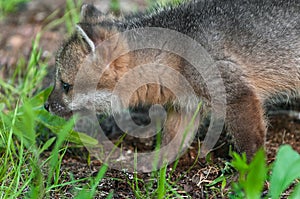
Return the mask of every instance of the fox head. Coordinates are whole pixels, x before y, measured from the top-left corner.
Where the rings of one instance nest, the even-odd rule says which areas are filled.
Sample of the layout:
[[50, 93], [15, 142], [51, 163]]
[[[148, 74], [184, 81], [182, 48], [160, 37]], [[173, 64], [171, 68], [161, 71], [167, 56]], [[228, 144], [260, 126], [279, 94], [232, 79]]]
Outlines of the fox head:
[[[81, 22], [77, 24], [75, 32], [61, 47], [56, 56], [56, 71], [54, 88], [45, 104], [45, 108], [51, 112], [60, 116], [68, 118], [75, 112], [87, 108], [91, 108], [98, 113], [109, 113], [124, 111], [121, 109], [141, 105], [146, 105], [159, 104], [164, 105], [173, 104], [176, 97], [172, 91], [161, 84], [162, 80], [166, 82], [173, 82], [169, 85], [180, 88], [181, 83], [179, 74], [181, 70], [182, 62], [181, 58], [174, 53], [163, 50], [165, 42], [159, 42], [160, 46], [157, 48], [152, 47], [152, 40], [148, 41], [146, 35], [137, 26], [135, 18], [131, 19], [126, 18], [119, 20], [104, 14], [91, 5], [83, 5], [81, 11]], [[149, 42], [151, 47], [134, 48], [136, 43], [143, 44], [138, 38], [143, 37], [144, 41]], [[179, 73], [178, 74], [168, 75], [168, 71], [160, 66], [168, 66]], [[116, 99], [122, 103], [119, 107], [112, 103], [112, 99]], [[86, 71], [86, 75], [80, 75], [82, 71]], [[129, 78], [125, 82], [123, 77]], [[134, 74], [133, 77], [126, 74]], [[91, 82], [97, 82], [91, 86]], [[145, 78], [148, 82], [144, 83]]]
[[[114, 24], [114, 19], [110, 16], [103, 14], [92, 5], [83, 5], [81, 9], [81, 22], [76, 25], [76, 29], [73, 35], [65, 42], [57, 53], [55, 66], [56, 68], [55, 81], [54, 88], [47, 101], [45, 104], [45, 108], [52, 113], [63, 117], [68, 118], [77, 110], [89, 103], [101, 103], [96, 107], [101, 112], [106, 112], [110, 104], [110, 98], [112, 94], [112, 90], [118, 79], [122, 73], [126, 72], [129, 61], [128, 56], [118, 56], [117, 59], [111, 61], [108, 65], [96, 66], [101, 69], [105, 69], [100, 78], [97, 85], [97, 90], [101, 90], [101, 92], [93, 93], [84, 92], [74, 99], [74, 86], [77, 76], [78, 71], [83, 67], [87, 70], [93, 66], [84, 63], [88, 56], [93, 56], [98, 45], [107, 39], [117, 34], [119, 30]], [[116, 37], [115, 39], [110, 40], [109, 44], [102, 46], [103, 51], [102, 55], [108, 59], [115, 53], [123, 52], [126, 47], [125, 42], [121, 41], [121, 39]], [[87, 85], [90, 80], [88, 76], [79, 79], [80, 84]]]

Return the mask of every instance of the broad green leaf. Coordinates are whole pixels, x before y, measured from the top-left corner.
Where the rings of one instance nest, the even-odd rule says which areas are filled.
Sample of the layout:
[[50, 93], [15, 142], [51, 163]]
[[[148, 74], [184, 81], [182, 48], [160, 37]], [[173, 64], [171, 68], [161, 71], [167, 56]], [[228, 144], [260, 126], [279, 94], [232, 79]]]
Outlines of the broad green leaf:
[[222, 182], [223, 184], [224, 178], [226, 182], [226, 180], [223, 174], [221, 175], [215, 179], [210, 183], [206, 185], [204, 185], [208, 187], [213, 186], [221, 182]]
[[261, 198], [261, 192], [263, 188], [265, 179], [266, 179], [268, 169], [267, 169], [264, 150], [260, 149], [255, 155], [249, 166], [249, 171], [246, 179], [245, 186], [245, 191], [247, 198], [251, 199], [260, 198]]
[[48, 140], [47, 141], [39, 151], [40, 154], [46, 150], [53, 144], [56, 139], [56, 137], [53, 137]]
[[27, 148], [28, 148], [34, 145], [35, 143], [36, 136], [35, 129], [35, 120], [36, 116], [34, 111], [32, 111], [32, 107], [29, 103], [25, 103], [19, 111], [18, 115], [14, 128], [14, 134], [18, 136], [20, 138], [25, 138], [24, 141], [25, 144]]
[[[66, 124], [66, 120], [63, 119], [57, 116], [53, 115], [49, 113], [45, 110], [40, 110], [38, 113], [38, 122], [40, 123], [52, 131], [53, 133], [58, 134], [58, 133], [62, 127], [63, 126]], [[73, 130], [70, 130], [67, 140], [74, 143], [82, 145], [96, 146], [98, 143], [99, 142], [95, 139], [83, 133], [77, 132]]]
[[247, 163], [246, 156], [247, 155], [243, 154], [241, 156], [237, 153], [233, 152], [233, 159], [231, 163], [232, 166], [240, 173], [239, 177], [240, 181], [244, 179], [246, 173], [249, 169], [249, 165]]
[[277, 155], [274, 165], [272, 174], [270, 180], [270, 194], [273, 199], [279, 198], [281, 194], [295, 179], [300, 177], [300, 155], [295, 151], [288, 145], [283, 145], [285, 146], [281, 146]]
[[29, 104], [30, 103], [32, 107], [39, 107], [39, 108], [43, 107], [44, 104], [51, 92], [53, 88], [54, 87], [49, 87], [47, 88], [36, 95], [29, 100]]
[[298, 181], [298, 183], [294, 189], [291, 195], [290, 195], [288, 199], [299, 199], [300, 195], [300, 184]]

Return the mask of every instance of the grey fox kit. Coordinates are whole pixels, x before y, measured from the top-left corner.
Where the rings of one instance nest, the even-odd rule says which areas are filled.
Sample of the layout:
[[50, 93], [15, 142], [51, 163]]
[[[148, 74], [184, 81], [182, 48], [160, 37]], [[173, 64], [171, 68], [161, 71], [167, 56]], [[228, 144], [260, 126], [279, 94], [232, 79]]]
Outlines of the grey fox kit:
[[[251, 158], [258, 148], [264, 145], [267, 124], [264, 114], [264, 100], [274, 96], [286, 96], [296, 94], [299, 87], [300, 69], [300, 3], [296, 0], [200, 0], [186, 2], [174, 7], [168, 7], [150, 12], [134, 14], [120, 18], [116, 18], [103, 14], [91, 5], [84, 5], [81, 12], [82, 20], [78, 25], [75, 33], [59, 50], [56, 59], [56, 73], [55, 86], [45, 106], [50, 111], [61, 116], [69, 116], [77, 108], [72, 105], [73, 87], [76, 75], [86, 57], [94, 52], [95, 48], [104, 40], [117, 33], [138, 28], [157, 27], [174, 30], [190, 37], [202, 45], [215, 62], [221, 75], [226, 91], [226, 101], [227, 99], [225, 127], [233, 135], [237, 148]], [[198, 97], [209, 98], [209, 94], [205, 90], [202, 80], [192, 67], [181, 58], [175, 54], [148, 49], [150, 50], [137, 50], [118, 57], [108, 66], [98, 66], [106, 69], [97, 85], [97, 92], [102, 94], [96, 103], [97, 112], [110, 112], [107, 108], [109, 100], [103, 96], [110, 97], [116, 84], [128, 70], [144, 63], [155, 62], [159, 52], [161, 64], [166, 64], [183, 75], [193, 88]], [[176, 104], [174, 95], [169, 89], [163, 89], [155, 84], [151, 84], [145, 87], [141, 87], [132, 95], [129, 106], [159, 104]], [[179, 116], [175, 109], [167, 119], [164, 137], [172, 137], [173, 130], [177, 125]], [[107, 49], [107, 56], [127, 47], [126, 38], [117, 41], [113, 47]], [[81, 81], [89, 81], [88, 78]]]

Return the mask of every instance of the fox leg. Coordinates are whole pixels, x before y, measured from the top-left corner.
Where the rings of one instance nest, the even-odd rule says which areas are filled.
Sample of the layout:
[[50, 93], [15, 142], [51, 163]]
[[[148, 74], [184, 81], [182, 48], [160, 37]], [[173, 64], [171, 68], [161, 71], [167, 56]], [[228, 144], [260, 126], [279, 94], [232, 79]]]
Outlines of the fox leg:
[[230, 62], [223, 62], [218, 64], [224, 83], [226, 91], [227, 106], [226, 109], [226, 126], [228, 131], [233, 135], [237, 149], [241, 152], [245, 152], [249, 161], [253, 156], [254, 154], [259, 148], [264, 146], [266, 134], [266, 122], [264, 116], [264, 111], [263, 107], [262, 102], [255, 91], [253, 86], [249, 83], [243, 74], [243, 72], [237, 69], [241, 68]]
[[228, 106], [227, 113], [227, 128], [232, 134], [234, 138], [237, 147], [240, 152], [245, 152], [249, 161], [253, 156], [254, 154], [259, 148], [264, 146], [266, 130], [266, 126], [263, 112], [261, 103], [253, 93], [249, 93], [249, 95], [241, 97], [238, 103], [233, 103]]

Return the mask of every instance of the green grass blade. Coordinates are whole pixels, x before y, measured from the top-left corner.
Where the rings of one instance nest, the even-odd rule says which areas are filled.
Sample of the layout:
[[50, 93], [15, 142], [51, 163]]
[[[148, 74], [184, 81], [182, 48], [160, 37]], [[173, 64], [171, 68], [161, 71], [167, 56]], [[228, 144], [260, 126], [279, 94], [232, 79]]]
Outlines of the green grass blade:
[[77, 199], [92, 199], [96, 193], [97, 187], [102, 179], [103, 179], [107, 171], [108, 167], [106, 164], [103, 164], [99, 171], [98, 172], [97, 176], [92, 180], [90, 184], [91, 184], [91, 188], [90, 190], [84, 189], [78, 193], [78, 195], [74, 198]]
[[157, 198], [159, 199], [163, 199], [165, 197], [166, 191], [166, 186], [165, 188], [166, 180], [167, 177], [166, 176], [167, 166], [165, 166], [161, 168], [159, 174], [160, 174], [158, 183], [157, 194]]
[[55, 171], [59, 165], [58, 166], [59, 160], [59, 150], [61, 145], [62, 145], [69, 133], [72, 129], [74, 125], [74, 121], [72, 120], [70, 120], [70, 121], [66, 123], [60, 131], [59, 131], [57, 140], [54, 148], [51, 154], [51, 159], [49, 164], [50, 168], [50, 169], [47, 182], [47, 187], [50, 187], [50, 185], [52, 181], [55, 174]]

